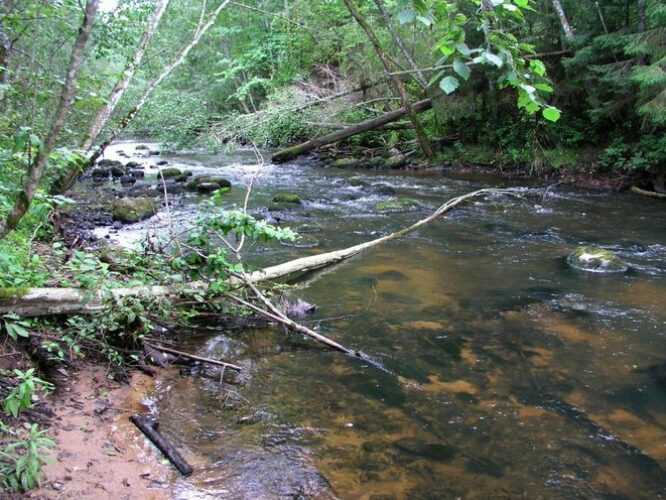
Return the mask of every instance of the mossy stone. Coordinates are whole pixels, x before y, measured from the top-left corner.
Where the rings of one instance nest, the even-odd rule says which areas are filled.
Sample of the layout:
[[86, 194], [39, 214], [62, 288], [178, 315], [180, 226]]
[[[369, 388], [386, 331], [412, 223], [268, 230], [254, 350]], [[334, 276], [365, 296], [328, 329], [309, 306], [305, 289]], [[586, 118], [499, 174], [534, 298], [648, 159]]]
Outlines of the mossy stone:
[[572, 267], [579, 270], [602, 273], [617, 273], [627, 271], [628, 265], [612, 252], [605, 249], [593, 246], [579, 246], [567, 256], [566, 261]]
[[134, 223], [149, 218], [157, 213], [157, 208], [155, 204], [150, 198], [144, 197], [130, 198], [124, 197], [113, 202], [112, 209], [112, 216], [114, 221], [118, 221], [126, 223]]
[[169, 167], [171, 168], [167, 168], [161, 169], [161, 175], [165, 178], [175, 178], [179, 176], [183, 173], [180, 169], [173, 167]]
[[360, 159], [351, 157], [353, 158], [342, 158], [335, 160], [330, 164], [332, 167], [344, 169], [347, 168], [354, 168], [358, 167], [363, 163]]
[[347, 179], [347, 184], [353, 187], [362, 187], [367, 186], [370, 184], [368, 182], [361, 178], [357, 177], [352, 177]]
[[282, 203], [295, 204], [303, 204], [299, 196], [295, 194], [291, 193], [276, 193], [272, 199], [273, 203], [278, 203], [278, 204]]
[[408, 198], [396, 198], [389, 200], [380, 202], [373, 205], [372, 210], [379, 213], [391, 213], [408, 211], [413, 209], [418, 206], [418, 201]]

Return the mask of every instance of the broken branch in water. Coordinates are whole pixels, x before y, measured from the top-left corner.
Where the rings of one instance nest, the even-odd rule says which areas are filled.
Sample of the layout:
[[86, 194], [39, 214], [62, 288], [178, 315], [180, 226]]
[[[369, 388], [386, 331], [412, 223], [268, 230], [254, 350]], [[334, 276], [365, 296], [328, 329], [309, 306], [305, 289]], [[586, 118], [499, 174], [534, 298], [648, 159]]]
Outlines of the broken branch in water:
[[213, 359], [198, 356], [187, 353], [170, 348], [164, 347], [149, 343], [144, 343], [144, 345], [156, 350], [197, 361], [209, 364], [220, 366], [238, 371], [243, 370], [240, 366], [225, 362]]
[[187, 476], [191, 475], [193, 471], [192, 467], [187, 463], [173, 445], [164, 438], [158, 431], [158, 423], [150, 417], [143, 415], [135, 415], [129, 417], [130, 421], [141, 430], [144, 435], [157, 447], [182, 475]]

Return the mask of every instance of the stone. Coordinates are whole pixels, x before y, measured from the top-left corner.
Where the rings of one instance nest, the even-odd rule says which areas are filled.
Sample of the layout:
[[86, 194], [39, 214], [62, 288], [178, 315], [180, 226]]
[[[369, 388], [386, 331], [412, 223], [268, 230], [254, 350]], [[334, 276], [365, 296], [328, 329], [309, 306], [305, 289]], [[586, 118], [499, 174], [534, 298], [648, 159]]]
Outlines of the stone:
[[293, 204], [303, 204], [299, 196], [295, 194], [291, 193], [278, 193], [273, 196], [272, 201], [274, 203], [280, 204], [284, 203]]
[[347, 184], [353, 187], [362, 187], [367, 186], [370, 184], [369, 183], [361, 178], [357, 177], [352, 177], [347, 179]]
[[211, 182], [203, 182], [201, 183], [195, 184], [196, 190], [201, 193], [210, 193], [218, 190], [220, 187], [217, 183]]
[[138, 162], [134, 161], [131, 161], [125, 164], [126, 168], [131, 169], [137, 168], [141, 168], [142, 165]]
[[135, 148], [135, 150], [139, 151], [143, 150], [147, 150], [150, 148], [146, 145], [137, 145]]
[[120, 181], [121, 185], [128, 186], [132, 185], [136, 183], [136, 179], [134, 176], [130, 175], [125, 175], [121, 177], [120, 176]]
[[110, 169], [108, 168], [98, 167], [91, 170], [91, 176], [96, 179], [108, 178], [110, 174]]
[[395, 196], [396, 192], [395, 188], [394, 188], [388, 184], [382, 183], [372, 185], [372, 191], [377, 194], [385, 196]]
[[389, 200], [380, 202], [373, 205], [372, 210], [379, 213], [390, 213], [403, 212], [415, 209], [418, 205], [418, 201], [408, 198], [396, 198]]
[[129, 171], [129, 175], [130, 175], [136, 179], [140, 179], [145, 177], [145, 172], [142, 170], [136, 169], [132, 169]]
[[389, 169], [399, 169], [404, 167], [406, 163], [407, 159], [405, 155], [399, 154], [392, 156], [385, 160], [384, 166]]
[[123, 168], [124, 166], [122, 162], [116, 160], [106, 159], [102, 159], [97, 162], [97, 167], [110, 168], [116, 166]]
[[566, 261], [573, 268], [584, 271], [603, 273], [619, 273], [628, 271], [628, 265], [612, 252], [602, 248], [594, 246], [579, 246], [567, 256]]
[[114, 221], [118, 221], [126, 223], [134, 223], [149, 218], [157, 213], [157, 208], [155, 204], [150, 198], [144, 197], [130, 198], [124, 197], [113, 201], [112, 206], [112, 216]]
[[157, 162], [156, 161], [156, 165], [160, 166], [164, 166], [169, 164], [170, 163], [166, 160], [161, 160]]
[[350, 157], [352, 158], [340, 158], [331, 162], [330, 166], [337, 168], [343, 169], [348, 168], [355, 168], [360, 167], [363, 162], [361, 159]]
[[161, 169], [161, 175], [165, 178], [175, 178], [181, 175], [183, 173], [180, 169], [173, 167], [169, 168], [167, 168]]
[[227, 179], [222, 177], [206, 176], [201, 176], [193, 179], [186, 184], [185, 189], [191, 191], [200, 191], [198, 186], [202, 184], [217, 184], [217, 189], [224, 188], [231, 188], [231, 182]]
[[116, 178], [120, 178], [126, 174], [124, 165], [118, 162], [118, 164], [111, 167], [111, 173], [112, 177]]

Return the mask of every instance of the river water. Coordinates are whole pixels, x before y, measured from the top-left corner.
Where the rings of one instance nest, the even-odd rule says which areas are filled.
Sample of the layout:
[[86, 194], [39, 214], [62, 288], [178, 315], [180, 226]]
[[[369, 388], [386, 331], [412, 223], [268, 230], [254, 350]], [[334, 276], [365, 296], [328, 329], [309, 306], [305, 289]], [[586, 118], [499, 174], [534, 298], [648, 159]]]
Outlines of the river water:
[[[666, 221], [661, 203], [629, 195], [582, 191], [558, 186], [522, 200], [499, 198], [472, 203], [406, 237], [301, 280], [290, 293], [319, 307], [305, 322], [331, 338], [380, 360], [391, 374], [322, 348], [279, 329], [236, 332], [217, 331], [184, 341], [188, 351], [237, 360], [248, 374], [239, 385], [220, 384], [217, 377], [190, 376], [174, 369], [161, 376], [146, 401], [159, 418], [161, 429], [196, 467], [191, 478], [173, 477], [174, 498], [460, 498], [652, 498], [666, 496], [666, 390], [656, 371], [637, 373], [635, 369], [666, 362]], [[492, 178], [339, 170], [292, 164], [263, 166], [252, 195], [251, 210], [261, 213], [275, 192], [292, 191], [304, 199], [302, 208], [278, 214], [280, 225], [305, 229], [312, 247], [248, 245], [246, 261], [259, 267], [367, 241], [425, 217], [448, 198], [483, 187], [513, 184]], [[226, 176], [235, 184], [228, 196], [229, 204], [242, 203], [243, 187], [256, 169], [252, 151], [214, 155], [186, 154], [166, 157], [173, 166]], [[562, 257], [578, 245], [597, 245], [613, 250], [631, 266], [627, 273], [606, 275], [568, 269]], [[127, 243], [171, 218], [178, 224], [191, 219], [200, 198], [173, 199], [169, 214], [112, 233], [111, 239]], [[420, 202], [413, 211], [380, 216], [371, 210], [372, 204], [395, 196], [407, 196]], [[112, 155], [122, 149], [131, 156], [135, 143], [117, 144]], [[371, 186], [350, 186], [350, 177], [360, 178]], [[148, 168], [158, 157], [145, 159], [146, 172], [154, 177], [156, 170]]]

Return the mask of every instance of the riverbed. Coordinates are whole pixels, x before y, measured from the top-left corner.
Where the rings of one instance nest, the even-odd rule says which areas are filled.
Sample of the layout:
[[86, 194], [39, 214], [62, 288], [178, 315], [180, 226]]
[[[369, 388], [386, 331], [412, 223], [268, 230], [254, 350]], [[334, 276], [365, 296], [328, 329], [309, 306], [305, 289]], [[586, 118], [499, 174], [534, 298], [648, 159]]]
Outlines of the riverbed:
[[[385, 371], [285, 334], [282, 329], [230, 332], [221, 329], [183, 341], [187, 350], [205, 356], [229, 358], [246, 366], [249, 376], [238, 386], [173, 370], [163, 372], [144, 401], [160, 421], [160, 429], [196, 467], [189, 478], [171, 476], [174, 499], [314, 497], [319, 498], [573, 498], [652, 498], [666, 496], [666, 388], [656, 372], [636, 370], [666, 361], [666, 227], [663, 204], [631, 195], [519, 184], [526, 189], [524, 199], [494, 198], [472, 203], [402, 239], [371, 250], [344, 263], [300, 279], [289, 293], [318, 307], [304, 322], [322, 333], [381, 362]], [[449, 198], [486, 186], [519, 186], [518, 182], [489, 177], [330, 169], [303, 163], [262, 166], [252, 193], [250, 211], [308, 235], [301, 245], [247, 244], [244, 258], [249, 266], [263, 266], [367, 241], [422, 219]], [[213, 174], [227, 177], [234, 186], [224, 199], [229, 206], [242, 205], [246, 185], [258, 170], [254, 152], [242, 149], [213, 155], [197, 153], [141, 157], [136, 143], [118, 143], [108, 155], [116, 159], [121, 150], [131, 159], [140, 158], [149, 181], [156, 177], [158, 159], [198, 175]], [[120, 229], [100, 228], [96, 235], [126, 246], [139, 242], [147, 233], [159, 235], [196, 217], [201, 195], [173, 196], [169, 208], [152, 219]], [[563, 258], [578, 245], [598, 245], [613, 251], [631, 266], [621, 274], [588, 273], [569, 268]], [[278, 213], [265, 210], [276, 192], [296, 193], [304, 200], [301, 207]], [[372, 205], [396, 197], [410, 197], [419, 203], [403, 213], [377, 214]]]

